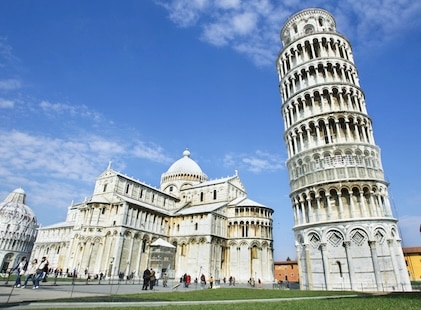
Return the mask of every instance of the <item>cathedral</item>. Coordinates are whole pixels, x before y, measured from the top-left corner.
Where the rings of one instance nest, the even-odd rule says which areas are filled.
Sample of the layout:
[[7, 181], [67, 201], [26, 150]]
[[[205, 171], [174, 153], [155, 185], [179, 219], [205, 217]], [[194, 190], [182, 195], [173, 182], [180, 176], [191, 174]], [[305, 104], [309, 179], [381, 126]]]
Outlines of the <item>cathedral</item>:
[[200, 167], [190, 156], [190, 151], [186, 149], [180, 159], [174, 162], [166, 172], [162, 174], [159, 189], [116, 171], [110, 166], [98, 176], [92, 196], [84, 201], [69, 206], [66, 221], [39, 229], [32, 256], [37, 257], [47, 256], [50, 263], [50, 267], [73, 273], [92, 275], [103, 275], [110, 278], [142, 278], [143, 270], [153, 268], [160, 277], [164, 272], [172, 278], [179, 278], [185, 274], [190, 274], [192, 279], [199, 278], [203, 273], [207, 278], [211, 276], [217, 281], [234, 276], [237, 282], [246, 282], [251, 278], [265, 282], [273, 282], [273, 251], [272, 220], [273, 210], [248, 198], [246, 191], [237, 173], [229, 177], [210, 180]]
[[322, 9], [306, 9], [291, 16], [281, 30], [282, 49], [276, 62], [282, 105], [281, 109], [285, 128], [284, 138], [288, 154], [287, 165], [290, 183], [290, 195], [294, 217], [294, 228], [301, 289], [320, 290], [364, 290], [377, 291], [412, 290], [403, 256], [397, 221], [393, 216], [388, 195], [388, 184], [385, 180], [380, 154], [380, 149], [375, 143], [371, 119], [368, 115], [363, 91], [360, 86], [351, 46], [346, 37], [336, 31], [335, 19], [330, 13]]

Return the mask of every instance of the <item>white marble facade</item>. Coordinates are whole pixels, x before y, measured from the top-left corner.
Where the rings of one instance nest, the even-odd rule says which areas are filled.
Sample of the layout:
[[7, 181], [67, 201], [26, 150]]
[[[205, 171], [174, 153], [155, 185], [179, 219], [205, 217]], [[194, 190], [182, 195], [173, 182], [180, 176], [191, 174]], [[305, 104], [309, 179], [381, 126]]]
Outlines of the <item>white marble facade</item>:
[[26, 194], [24, 190], [20, 188], [17, 188], [8, 195], [4, 201], [0, 203], [0, 257], [1, 267], [0, 272], [4, 273], [8, 272], [20, 262], [23, 257], [29, 258], [36, 238], [38, 225], [36, 217], [33, 211], [26, 204]]
[[194, 279], [202, 273], [208, 277], [212, 275], [217, 281], [234, 276], [238, 282], [247, 282], [250, 277], [260, 278], [263, 282], [273, 282], [273, 267], [272, 209], [249, 199], [245, 189], [237, 173], [230, 177], [210, 181], [196, 162], [191, 159], [189, 150], [185, 150], [182, 158], [176, 161], [161, 177], [161, 183], [158, 189], [115, 171], [109, 166], [97, 179], [92, 197], [69, 207], [66, 222], [40, 228], [32, 255], [36, 257], [47, 256], [51, 267], [71, 272], [75, 269], [79, 275], [87, 272], [91, 275], [103, 274], [111, 278], [132, 275], [140, 278], [144, 269], [150, 266], [151, 244], [160, 238], [175, 246], [175, 258], [173, 262], [164, 262], [159, 269], [165, 268], [168, 273], [177, 278], [187, 273]]
[[371, 120], [367, 112], [364, 95], [360, 87], [357, 69], [354, 63], [351, 45], [345, 37], [336, 31], [336, 24], [332, 15], [323, 9], [306, 9], [291, 16], [281, 30], [282, 49], [277, 60], [277, 71], [279, 76], [283, 118], [285, 131], [284, 138], [288, 153], [287, 163], [291, 191], [290, 195], [294, 217], [294, 227], [301, 288], [313, 290], [368, 290], [373, 291], [412, 290], [403, 256], [397, 225], [397, 219], [393, 218], [388, 195], [388, 184], [384, 179], [379, 147], [375, 144]]

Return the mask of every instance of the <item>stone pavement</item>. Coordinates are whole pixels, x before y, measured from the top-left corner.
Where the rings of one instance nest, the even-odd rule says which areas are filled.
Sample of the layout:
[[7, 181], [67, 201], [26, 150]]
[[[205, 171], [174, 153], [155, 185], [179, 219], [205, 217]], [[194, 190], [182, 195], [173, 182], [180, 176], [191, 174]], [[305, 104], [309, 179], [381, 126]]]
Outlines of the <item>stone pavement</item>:
[[[122, 281], [121, 282], [115, 281], [113, 282], [103, 281], [100, 285], [98, 281], [88, 282], [76, 282], [73, 286], [71, 282], [59, 281], [50, 280], [41, 284], [38, 289], [32, 289], [32, 285], [25, 288], [13, 288], [13, 282], [6, 284], [0, 282], [0, 308], [6, 307], [9, 309], [36, 309], [61, 308], [70, 307], [75, 308], [79, 306], [84, 308], [95, 307], [105, 308], [107, 307], [148, 306], [152, 304], [143, 304], [140, 302], [109, 302], [103, 303], [99, 302], [91, 303], [76, 303], [72, 304], [66, 303], [47, 303], [42, 301], [66, 298], [78, 299], [77, 298], [93, 296], [107, 296], [119, 294], [130, 294], [150, 292], [141, 290], [142, 286], [140, 282]], [[156, 286], [153, 292], [189, 291], [202, 289], [200, 284], [193, 284], [187, 289], [177, 281], [169, 281], [168, 287]], [[164, 305], [175, 304], [175, 302], [163, 302], [155, 303], [154, 301], [154, 305]], [[237, 284], [236, 287], [250, 287], [246, 284]], [[228, 303], [233, 301], [216, 301], [219, 303]], [[188, 302], [177, 302], [177, 304], [188, 304]], [[273, 288], [271, 284], [265, 288]], [[211, 302], [207, 301], [205, 303], [209, 304]], [[196, 305], [201, 302], [195, 302]]]

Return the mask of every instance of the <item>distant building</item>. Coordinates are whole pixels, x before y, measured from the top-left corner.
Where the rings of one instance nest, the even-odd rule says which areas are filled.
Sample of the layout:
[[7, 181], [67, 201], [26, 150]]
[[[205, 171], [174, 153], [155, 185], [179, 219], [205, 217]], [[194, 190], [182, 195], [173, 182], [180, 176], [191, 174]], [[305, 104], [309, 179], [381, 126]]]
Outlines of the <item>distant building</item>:
[[4, 201], [0, 203], [0, 252], [1, 272], [9, 271], [21, 261], [21, 258], [25, 257], [29, 260], [37, 234], [38, 223], [34, 213], [26, 204], [26, 194], [23, 189], [19, 188], [11, 192]]
[[366, 290], [373, 291], [412, 290], [404, 261], [397, 222], [392, 213], [388, 191], [388, 184], [384, 176], [379, 148], [375, 142], [371, 119], [368, 114], [364, 94], [359, 83], [357, 68], [354, 63], [352, 48], [346, 37], [336, 31], [336, 21], [328, 11], [312, 8], [297, 12], [287, 20], [280, 33], [283, 46], [276, 63], [279, 77], [279, 89], [282, 99], [282, 112], [285, 131], [284, 139], [288, 155], [286, 163], [289, 172], [290, 198], [293, 209], [295, 237], [301, 289], [318, 290]]
[[84, 275], [98, 275], [102, 273], [108, 277], [141, 277], [145, 268], [153, 267], [160, 274], [166, 272], [169, 276], [178, 278], [187, 273], [194, 279], [203, 273], [208, 279], [211, 274], [216, 281], [233, 276], [237, 282], [246, 282], [253, 276], [265, 282], [273, 281], [273, 262], [272, 209], [249, 199], [238, 174], [221, 179], [209, 180], [197, 163], [190, 158], [190, 152], [185, 150], [182, 158], [173, 163], [166, 173], [162, 174], [159, 189], [113, 170], [110, 165], [97, 179], [92, 197], [69, 207], [66, 222], [40, 228], [32, 256], [37, 257], [47, 256], [51, 267]]
[[298, 283], [299, 281], [299, 275], [298, 264], [296, 260], [292, 260], [288, 259], [285, 261], [275, 261], [274, 264], [274, 273], [276, 282], [280, 282], [284, 283], [291, 282]]
[[411, 281], [421, 281], [421, 246], [417, 247], [403, 247], [403, 252], [409, 276]]

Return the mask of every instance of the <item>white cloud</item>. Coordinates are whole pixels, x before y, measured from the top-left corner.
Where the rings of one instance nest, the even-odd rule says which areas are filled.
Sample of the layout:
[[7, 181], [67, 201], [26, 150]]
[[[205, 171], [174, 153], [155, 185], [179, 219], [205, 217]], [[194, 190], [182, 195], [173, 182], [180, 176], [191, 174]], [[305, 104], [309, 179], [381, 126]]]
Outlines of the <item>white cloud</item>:
[[6, 91], [20, 89], [21, 87], [21, 81], [20, 81], [16, 79], [6, 79], [4, 80], [0, 80], [0, 90]]
[[258, 44], [254, 45], [250, 45], [246, 43], [238, 43], [240, 44], [234, 46], [233, 48], [239, 52], [245, 54], [249, 55], [250, 57], [257, 66], [273, 65], [274, 61], [272, 58], [272, 51], [269, 50], [263, 46], [259, 46]]
[[253, 31], [255, 28], [257, 24], [257, 20], [258, 18], [257, 14], [250, 12], [244, 12], [244, 13], [234, 16], [233, 17], [231, 23], [233, 29], [235, 34], [241, 35], [245, 35]]
[[100, 113], [91, 110], [87, 107], [82, 105], [73, 105], [62, 103], [52, 103], [48, 101], [44, 100], [40, 102], [39, 106], [47, 115], [52, 116], [59, 116], [64, 115], [74, 117], [83, 117], [98, 121], [102, 120], [102, 117]]
[[241, 1], [239, 0], [216, 0], [215, 3], [215, 5], [217, 8], [228, 9], [238, 8], [241, 4]]
[[155, 162], [164, 163], [171, 163], [173, 160], [165, 155], [162, 148], [154, 144], [147, 145], [147, 143], [141, 141], [137, 141], [134, 146], [132, 150], [132, 153], [135, 157], [140, 158], [147, 159]]
[[233, 34], [232, 33], [226, 26], [218, 23], [213, 23], [215, 24], [210, 24], [205, 26], [204, 31], [202, 37], [203, 40], [206, 41], [211, 44], [218, 46], [223, 46], [228, 44], [231, 39]]
[[279, 33], [283, 24], [290, 15], [306, 7], [320, 7], [325, 8], [333, 14], [337, 22], [338, 31], [345, 34], [353, 43], [354, 48], [364, 45], [375, 45], [380, 46], [403, 32], [420, 25], [421, 2], [405, 0], [342, 1], [334, 3], [325, 0], [311, 1], [304, 1], [236, 0], [201, 1], [174, 0], [165, 2], [158, 1], [168, 12], [171, 20], [180, 27], [199, 27], [203, 30], [199, 38], [211, 44], [217, 46], [228, 46], [247, 56], [257, 65], [272, 65], [281, 47], [279, 39]]
[[241, 154], [237, 155], [231, 154], [227, 154], [224, 158], [224, 164], [228, 167], [232, 167], [237, 169], [246, 170], [254, 173], [269, 172], [274, 172], [282, 170], [285, 168], [284, 160], [280, 158], [279, 154], [273, 154], [258, 150], [251, 154]]
[[164, 155], [161, 147], [157, 146], [146, 146], [146, 143], [137, 142], [135, 146], [127, 143], [115, 140], [113, 142], [110, 137], [103, 137], [96, 135], [75, 136], [67, 139], [61, 138], [51, 138], [46, 136], [34, 135], [20, 131], [0, 131], [0, 170], [3, 174], [9, 176], [22, 174], [29, 175], [33, 174], [38, 177], [53, 178], [62, 182], [66, 182], [66, 180], [79, 180], [85, 182], [91, 182], [98, 172], [105, 167], [109, 160], [117, 157], [122, 163], [127, 159], [135, 157], [147, 159], [157, 162], [168, 163], [168, 158]]
[[208, 0], [188, 0], [166, 1], [158, 0], [155, 2], [168, 10], [170, 19], [180, 27], [187, 27], [195, 24], [199, 18], [202, 11], [208, 8], [209, 2]]
[[14, 54], [13, 55], [13, 50], [11, 46], [7, 43], [7, 38], [3, 37], [0, 37], [0, 67], [4, 66], [3, 62], [7, 62], [12, 63], [17, 61], [18, 60]]
[[1, 98], [0, 99], [0, 109], [5, 108], [13, 108], [14, 106], [14, 101], [9, 100]]

